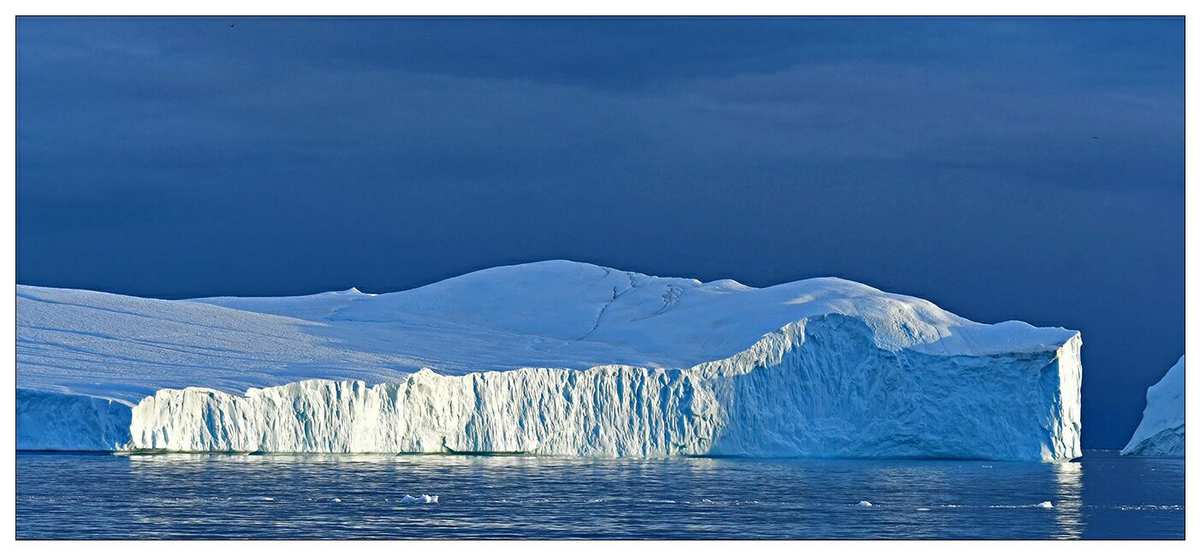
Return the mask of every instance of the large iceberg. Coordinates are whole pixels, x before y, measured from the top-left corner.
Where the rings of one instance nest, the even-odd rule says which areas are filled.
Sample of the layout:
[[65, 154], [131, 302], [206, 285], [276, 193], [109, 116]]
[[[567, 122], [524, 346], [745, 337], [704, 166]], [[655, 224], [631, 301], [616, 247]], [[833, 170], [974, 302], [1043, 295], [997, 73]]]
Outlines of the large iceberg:
[[1121, 451], [1122, 455], [1161, 457], [1184, 457], [1185, 448], [1185, 412], [1184, 391], [1185, 357], [1181, 356], [1177, 363], [1171, 367], [1160, 381], [1148, 388], [1146, 396], [1147, 403], [1142, 420], [1128, 443]]
[[941, 457], [1056, 461], [1080, 456], [1080, 334], [1013, 321], [987, 325], [964, 319], [925, 301], [834, 278], [816, 278], [756, 289], [736, 282], [662, 278], [574, 262], [550, 261], [484, 270], [408, 291], [370, 296], [356, 290], [286, 298], [215, 298], [169, 301], [76, 290], [18, 286], [18, 448], [51, 448], [263, 452], [509, 452], [594, 456], [726, 455], [840, 457]]

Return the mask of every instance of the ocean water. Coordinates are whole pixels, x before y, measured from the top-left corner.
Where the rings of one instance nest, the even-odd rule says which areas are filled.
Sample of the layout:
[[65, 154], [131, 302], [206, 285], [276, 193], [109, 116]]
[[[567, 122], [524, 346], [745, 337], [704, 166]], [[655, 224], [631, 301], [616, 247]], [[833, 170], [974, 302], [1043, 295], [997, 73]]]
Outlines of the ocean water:
[[[16, 459], [16, 534], [19, 539], [156, 538], [660, 538], [1183, 538], [1184, 528], [1184, 465], [1182, 460], [1123, 458], [1110, 451], [1089, 451], [1081, 461], [1061, 464], [928, 460], [839, 460], [684, 458], [665, 460], [605, 460], [512, 456], [270, 455], [168, 455], [122, 456], [106, 454], [18, 452]], [[404, 496], [437, 495], [437, 503], [412, 502]]]

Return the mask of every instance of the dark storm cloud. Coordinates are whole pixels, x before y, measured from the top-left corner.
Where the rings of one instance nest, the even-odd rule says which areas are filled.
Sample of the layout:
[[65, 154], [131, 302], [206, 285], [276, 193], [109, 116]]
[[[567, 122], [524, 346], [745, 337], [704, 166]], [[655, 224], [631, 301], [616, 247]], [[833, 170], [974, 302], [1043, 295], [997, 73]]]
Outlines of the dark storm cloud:
[[335, 289], [393, 290], [496, 264], [561, 256], [668, 276], [733, 277], [756, 286], [831, 273], [927, 298], [975, 320], [1014, 319], [1081, 329], [1085, 339], [1085, 431], [1088, 446], [1118, 446], [1135, 426], [1145, 390], [1183, 350], [1183, 19], [437, 20], [239, 19], [50, 19], [18, 21], [18, 277], [21, 282], [170, 297], [224, 294], [286, 294]]

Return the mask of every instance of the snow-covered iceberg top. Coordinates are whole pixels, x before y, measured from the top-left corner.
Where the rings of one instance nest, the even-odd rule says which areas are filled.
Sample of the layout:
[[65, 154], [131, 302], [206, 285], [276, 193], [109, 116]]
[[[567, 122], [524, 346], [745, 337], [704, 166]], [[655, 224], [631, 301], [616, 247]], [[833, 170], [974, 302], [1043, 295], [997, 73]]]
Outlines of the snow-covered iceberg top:
[[[551, 261], [483, 270], [408, 291], [371, 295], [354, 290], [286, 298], [215, 298], [169, 301], [85, 291], [18, 286], [18, 383], [19, 391], [132, 404], [130, 447], [155, 449], [344, 451], [361, 450], [519, 451], [591, 455], [786, 454], [817, 456], [968, 456], [1057, 460], [1078, 456], [1079, 333], [1012, 322], [988, 325], [966, 320], [922, 299], [892, 294], [846, 280], [822, 277], [757, 289], [727, 279], [713, 282], [657, 277], [568, 261]], [[30, 400], [18, 425], [54, 420]]]
[[1148, 388], [1146, 396], [1147, 403], [1141, 422], [1126, 446], [1121, 451], [1122, 455], [1176, 457], [1184, 457], [1185, 445], [1185, 357], [1181, 356], [1160, 381]]

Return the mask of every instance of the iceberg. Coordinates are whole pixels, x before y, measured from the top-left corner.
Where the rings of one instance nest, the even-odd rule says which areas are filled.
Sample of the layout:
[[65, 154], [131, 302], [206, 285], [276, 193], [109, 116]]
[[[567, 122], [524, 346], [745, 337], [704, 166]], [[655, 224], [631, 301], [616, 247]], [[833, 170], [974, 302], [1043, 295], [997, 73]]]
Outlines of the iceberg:
[[1126, 446], [1121, 451], [1121, 455], [1156, 457], [1183, 457], [1185, 453], [1185, 412], [1184, 391], [1185, 357], [1181, 356], [1177, 363], [1171, 367], [1160, 381], [1148, 388], [1146, 396], [1147, 403], [1141, 422]]
[[730, 280], [663, 278], [570, 261], [548, 261], [487, 269], [406, 291], [375, 295], [352, 290], [296, 297], [157, 300], [88, 291], [18, 286], [18, 448], [46, 448], [245, 452], [517, 453], [603, 457], [701, 455], [838, 457], [932, 457], [1056, 461], [1080, 457], [1080, 333], [1062, 328], [1038, 328], [1022, 322], [975, 323], [922, 300], [835, 278], [814, 278], [758, 289]]

